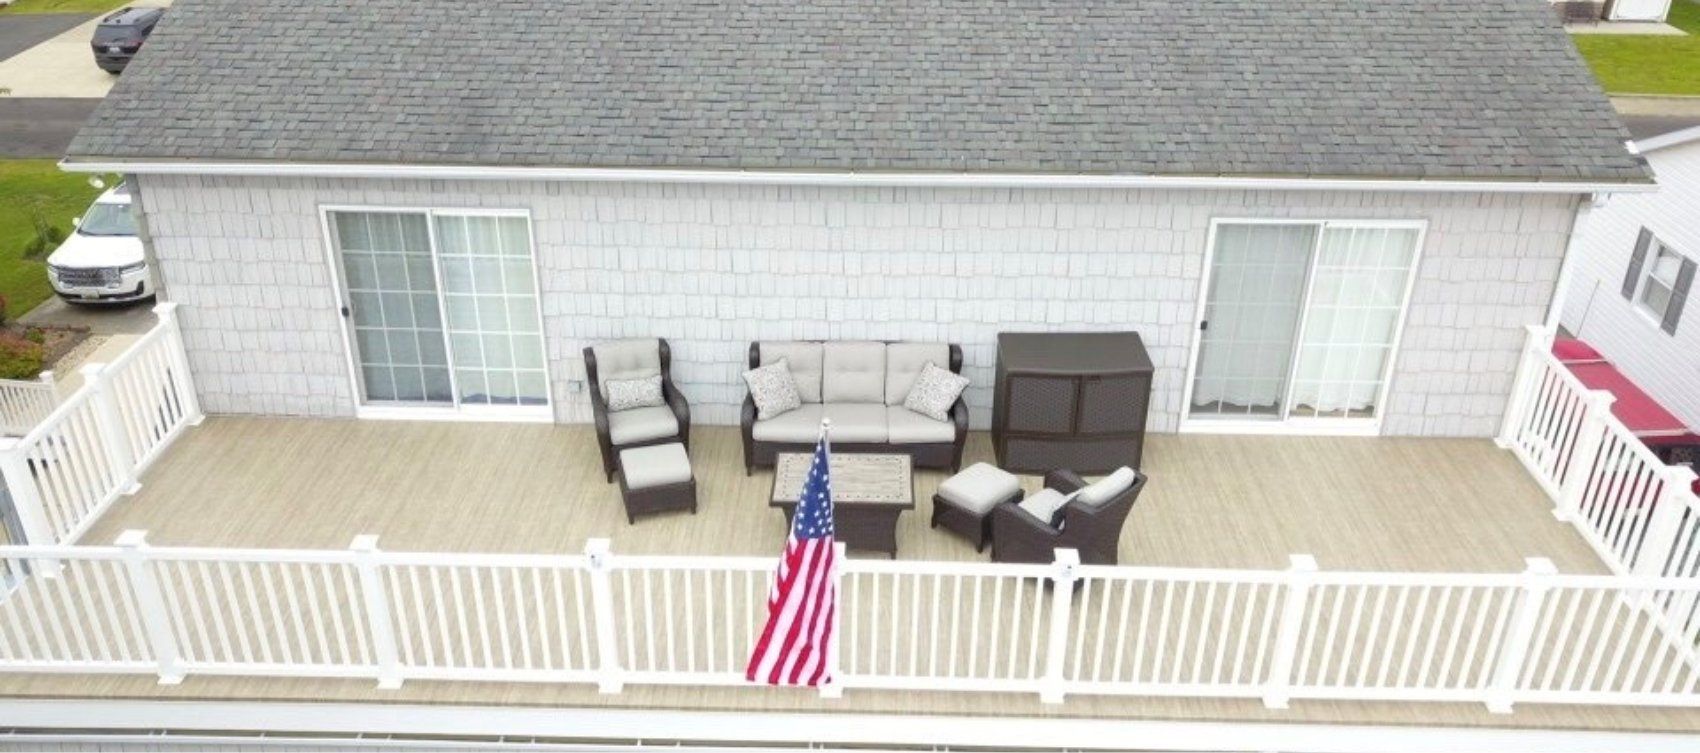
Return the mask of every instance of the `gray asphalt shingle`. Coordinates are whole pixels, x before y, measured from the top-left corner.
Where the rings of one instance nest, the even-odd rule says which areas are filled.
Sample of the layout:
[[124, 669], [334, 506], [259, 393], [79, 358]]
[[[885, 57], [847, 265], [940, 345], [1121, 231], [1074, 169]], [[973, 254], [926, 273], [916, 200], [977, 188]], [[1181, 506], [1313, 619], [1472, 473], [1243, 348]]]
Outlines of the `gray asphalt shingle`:
[[181, 0], [68, 150], [72, 158], [247, 160], [565, 167], [632, 167], [1646, 181], [1644, 162], [1624, 150], [1625, 132], [1544, 0], [1182, 0], [343, 0]]

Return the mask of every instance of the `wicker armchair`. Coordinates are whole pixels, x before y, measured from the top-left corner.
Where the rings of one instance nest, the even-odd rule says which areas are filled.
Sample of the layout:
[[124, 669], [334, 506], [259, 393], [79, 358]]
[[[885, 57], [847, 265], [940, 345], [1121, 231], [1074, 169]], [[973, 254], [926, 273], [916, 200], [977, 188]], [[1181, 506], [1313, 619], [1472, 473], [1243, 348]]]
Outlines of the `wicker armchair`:
[[[690, 414], [688, 402], [672, 381], [670, 374], [670, 347], [664, 338], [605, 342], [584, 348], [583, 355], [593, 411], [593, 418], [606, 477], [611, 482], [618, 467], [619, 452], [624, 449], [677, 442], [689, 447]], [[665, 405], [649, 408], [639, 408], [612, 414], [608, 411], [603, 385], [606, 380], [641, 378], [657, 374], [661, 376]]]
[[[1087, 564], [1117, 564], [1119, 538], [1125, 521], [1147, 480], [1145, 474], [1136, 472], [1134, 480], [1128, 488], [1102, 504], [1089, 504], [1077, 499], [1069, 501], [1062, 509], [1062, 524], [1060, 529], [1036, 518], [1013, 503], [999, 504], [991, 513], [993, 562], [1048, 563], [1054, 561], [1054, 549], [1073, 548], [1078, 550], [1081, 562]], [[1068, 495], [1088, 485], [1072, 470], [1055, 470], [1045, 476], [1045, 487]]]

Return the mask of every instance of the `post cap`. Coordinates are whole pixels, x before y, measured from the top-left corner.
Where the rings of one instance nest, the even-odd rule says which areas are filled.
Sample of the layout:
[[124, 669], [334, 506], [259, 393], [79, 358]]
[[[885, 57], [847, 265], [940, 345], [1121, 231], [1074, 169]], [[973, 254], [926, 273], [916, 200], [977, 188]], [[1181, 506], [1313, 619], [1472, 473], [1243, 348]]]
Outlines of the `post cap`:
[[362, 534], [354, 537], [351, 542], [349, 548], [354, 551], [365, 552], [374, 552], [378, 550], [378, 536], [370, 534]]
[[1536, 575], [1557, 575], [1559, 571], [1550, 559], [1543, 557], [1530, 557], [1526, 559], [1526, 568], [1525, 573]]
[[136, 529], [126, 529], [119, 534], [114, 540], [114, 544], [118, 546], [145, 546], [147, 543], [146, 539], [147, 531]]
[[1294, 570], [1314, 572], [1319, 570], [1319, 566], [1317, 560], [1311, 554], [1292, 554], [1290, 557], [1290, 569]]

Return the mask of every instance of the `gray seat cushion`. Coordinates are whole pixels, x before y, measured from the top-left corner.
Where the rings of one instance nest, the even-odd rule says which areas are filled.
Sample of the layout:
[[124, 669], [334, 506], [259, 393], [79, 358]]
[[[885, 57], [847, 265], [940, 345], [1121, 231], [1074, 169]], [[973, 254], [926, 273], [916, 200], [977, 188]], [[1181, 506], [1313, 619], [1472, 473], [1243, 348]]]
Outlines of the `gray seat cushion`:
[[1020, 508], [1037, 519], [1055, 528], [1058, 523], [1057, 514], [1071, 499], [1073, 495], [1066, 495], [1053, 489], [1045, 488], [1027, 497], [1018, 504]]
[[886, 345], [881, 342], [825, 342], [823, 349], [822, 403], [854, 403], [885, 404], [886, 376]]
[[982, 515], [986, 514], [998, 503], [1013, 496], [1020, 489], [1018, 477], [984, 462], [974, 464], [944, 481], [938, 489], [938, 495], [960, 508]]
[[806, 405], [773, 418], [756, 421], [752, 426], [752, 437], [760, 442], [811, 443], [819, 438], [821, 417], [832, 418], [831, 439], [836, 442], [882, 443], [887, 441], [886, 406], [879, 404], [831, 404], [827, 405]]
[[628, 489], [644, 489], [659, 486], [686, 482], [692, 480], [692, 469], [688, 454], [681, 443], [664, 444], [623, 450], [620, 454], [620, 467]]
[[606, 383], [611, 380], [631, 380], [661, 375], [661, 371], [658, 340], [654, 338], [642, 338], [603, 342], [591, 346], [597, 365], [598, 386], [604, 399], [608, 396]]
[[887, 441], [893, 444], [900, 444], [953, 442], [955, 438], [955, 425], [948, 421], [939, 421], [915, 412], [901, 406], [887, 406], [886, 411]]
[[900, 342], [887, 345], [886, 365], [885, 404], [890, 405], [902, 405], [926, 364], [931, 363], [948, 371], [950, 354], [949, 345], [944, 343], [922, 343]]
[[758, 350], [762, 367], [774, 363], [781, 359], [786, 359], [801, 402], [805, 404], [822, 402], [822, 344], [813, 342], [783, 341], [759, 342]]
[[616, 446], [651, 440], [676, 435], [678, 431], [677, 417], [668, 406], [662, 405], [608, 413], [610, 442]]

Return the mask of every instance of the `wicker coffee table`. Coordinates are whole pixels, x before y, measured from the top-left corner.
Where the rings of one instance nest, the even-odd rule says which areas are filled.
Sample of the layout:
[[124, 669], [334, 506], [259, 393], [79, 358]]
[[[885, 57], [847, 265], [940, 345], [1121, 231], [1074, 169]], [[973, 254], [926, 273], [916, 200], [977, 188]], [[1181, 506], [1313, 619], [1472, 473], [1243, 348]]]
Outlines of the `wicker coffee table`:
[[[911, 457], [905, 454], [883, 454], [842, 452], [832, 454], [830, 460], [830, 481], [835, 513], [836, 539], [851, 549], [882, 551], [894, 559], [896, 552], [896, 525], [901, 512], [914, 509]], [[777, 456], [770, 506], [782, 509], [789, 524], [812, 458], [809, 453], [782, 453]]]

